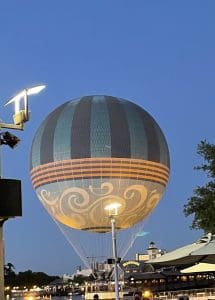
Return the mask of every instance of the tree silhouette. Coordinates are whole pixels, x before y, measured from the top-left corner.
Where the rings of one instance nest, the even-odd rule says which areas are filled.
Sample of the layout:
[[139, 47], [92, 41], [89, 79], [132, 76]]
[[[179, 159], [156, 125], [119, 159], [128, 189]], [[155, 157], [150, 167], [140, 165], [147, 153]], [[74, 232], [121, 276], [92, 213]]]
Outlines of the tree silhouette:
[[184, 207], [184, 212], [185, 216], [194, 215], [194, 218], [191, 227], [193, 229], [202, 229], [206, 233], [210, 232], [215, 234], [215, 145], [209, 143], [205, 141], [201, 141], [198, 145], [197, 149], [197, 153], [204, 159], [204, 163], [201, 165], [194, 168], [197, 170], [201, 170], [205, 172], [210, 179], [208, 183], [204, 186], [198, 186], [194, 191], [194, 196], [190, 197], [187, 203]]

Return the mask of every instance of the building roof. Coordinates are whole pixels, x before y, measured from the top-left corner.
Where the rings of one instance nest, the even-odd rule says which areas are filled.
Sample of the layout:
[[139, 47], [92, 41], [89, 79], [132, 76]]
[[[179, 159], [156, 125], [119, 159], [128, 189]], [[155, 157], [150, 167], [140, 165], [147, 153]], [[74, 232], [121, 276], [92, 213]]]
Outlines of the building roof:
[[215, 272], [215, 264], [200, 263], [195, 265], [194, 265], [190, 267], [186, 268], [182, 270], [181, 269], [181, 273], [190, 273], [207, 272]]
[[215, 235], [209, 234], [205, 236], [204, 236], [194, 243], [190, 244], [187, 245], [165, 254], [160, 257], [150, 260], [146, 263], [151, 263], [151, 264], [160, 266], [175, 265], [190, 265], [200, 261], [202, 262], [215, 263]]

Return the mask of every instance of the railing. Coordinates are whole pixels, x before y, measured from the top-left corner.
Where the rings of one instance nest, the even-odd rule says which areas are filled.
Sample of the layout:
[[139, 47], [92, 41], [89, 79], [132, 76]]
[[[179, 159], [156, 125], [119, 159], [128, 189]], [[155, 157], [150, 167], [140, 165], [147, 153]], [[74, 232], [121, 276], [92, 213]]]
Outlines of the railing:
[[203, 289], [196, 289], [182, 290], [174, 291], [160, 292], [155, 295], [154, 294], [154, 299], [160, 298], [158, 299], [168, 300], [170, 299], [175, 300], [173, 299], [182, 300], [189, 300], [187, 299], [194, 300], [198, 300], [205, 299], [210, 300], [215, 299], [215, 288], [207, 288]]

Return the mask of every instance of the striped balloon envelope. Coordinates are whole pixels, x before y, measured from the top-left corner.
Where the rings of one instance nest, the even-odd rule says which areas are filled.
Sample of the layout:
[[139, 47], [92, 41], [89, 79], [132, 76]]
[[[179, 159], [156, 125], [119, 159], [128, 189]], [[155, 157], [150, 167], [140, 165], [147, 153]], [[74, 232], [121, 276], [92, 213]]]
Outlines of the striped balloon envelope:
[[100, 95], [96, 96], [86, 96], [69, 101], [61, 105], [48, 115], [37, 131], [32, 144], [30, 165], [32, 184], [39, 198], [52, 217], [61, 223], [72, 228], [96, 232], [106, 232], [110, 231], [109, 211], [105, 208], [116, 203], [118, 208], [116, 222], [116, 229], [126, 229], [141, 221], [149, 215], [161, 198], [169, 178], [169, 153], [166, 140], [160, 128], [154, 119], [143, 109], [130, 101], [115, 97]]

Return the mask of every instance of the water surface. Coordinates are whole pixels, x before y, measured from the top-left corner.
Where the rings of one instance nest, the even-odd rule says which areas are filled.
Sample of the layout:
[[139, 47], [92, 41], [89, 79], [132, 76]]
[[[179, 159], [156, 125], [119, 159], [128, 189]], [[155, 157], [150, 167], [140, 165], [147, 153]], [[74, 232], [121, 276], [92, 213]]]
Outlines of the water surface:
[[[72, 296], [67, 296], [57, 297], [53, 296], [55, 297], [50, 298], [50, 300], [83, 300], [84, 298], [84, 296], [78, 295], [73, 295], [75, 296], [70, 297]], [[27, 299], [32, 300], [36, 300], [36, 296], [35, 298], [26, 297], [22, 298], [24, 297], [19, 298], [21, 297], [18, 297], [14, 298], [8, 298], [8, 300], [29, 300]], [[42, 300], [42, 298], [40, 299]]]

